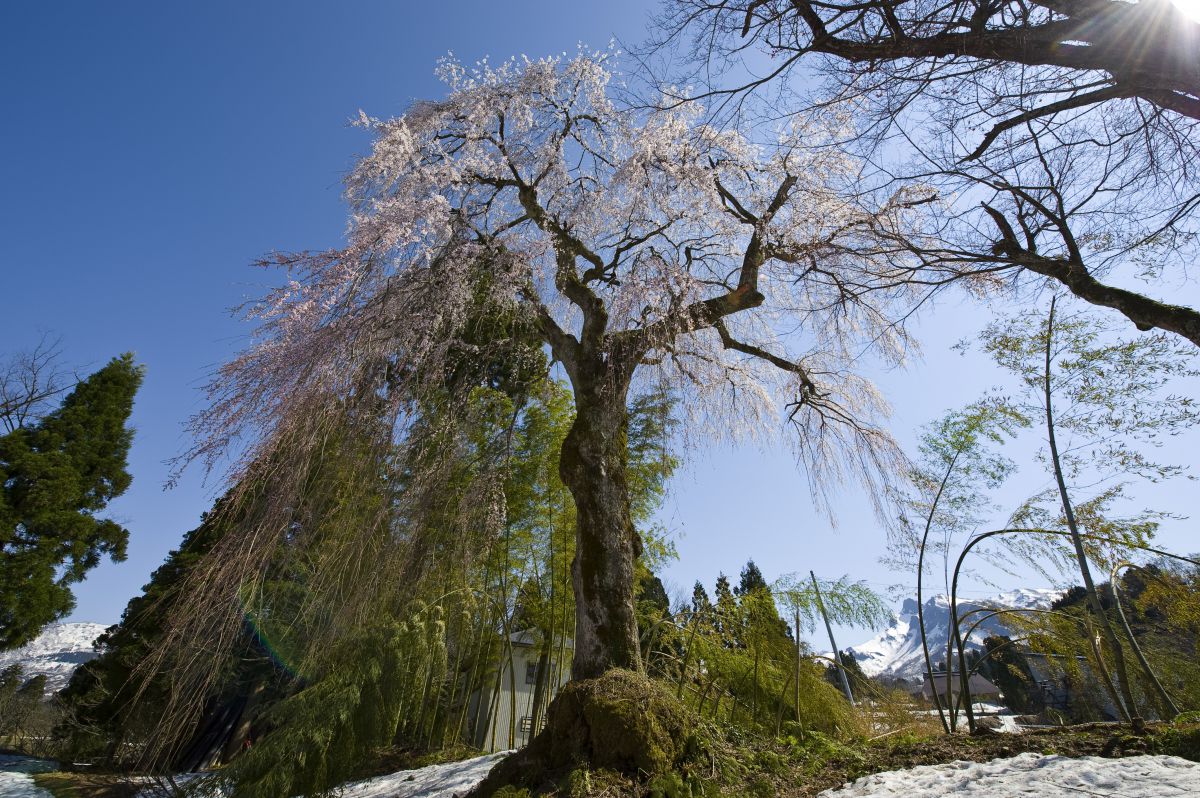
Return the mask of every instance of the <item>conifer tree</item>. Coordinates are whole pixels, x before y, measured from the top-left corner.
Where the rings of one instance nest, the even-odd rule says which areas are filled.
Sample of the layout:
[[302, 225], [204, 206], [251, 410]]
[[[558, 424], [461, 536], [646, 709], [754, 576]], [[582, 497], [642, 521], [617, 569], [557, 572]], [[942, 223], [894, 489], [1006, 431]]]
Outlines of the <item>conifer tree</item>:
[[[847, 650], [838, 651], [837, 659], [841, 664], [841, 669], [845, 672], [851, 687], [852, 693], [856, 698], [866, 694], [869, 688], [870, 681], [851, 651]], [[838, 665], [831, 663], [826, 668], [824, 676], [826, 682], [840, 690], [842, 685]]]
[[739, 585], [734, 590], [734, 594], [739, 597], [749, 595], [760, 590], [769, 590], [768, 585], [761, 571], [751, 558], [740, 572]]
[[126, 426], [143, 373], [129, 353], [111, 360], [106, 366], [78, 384], [61, 406], [32, 425], [19, 427], [0, 438], [0, 650], [18, 647], [35, 637], [45, 625], [67, 615], [75, 604], [70, 585], [81, 580], [106, 554], [115, 560], [124, 560], [128, 531], [110, 519], [97, 517], [110, 500], [122, 494], [132, 482], [125, 463], [134, 432]]
[[739, 613], [736, 599], [733, 594], [728, 577], [724, 573], [720, 573], [715, 584], [715, 607], [717, 620], [716, 625], [725, 648], [731, 648], [737, 646], [737, 632]]
[[163, 644], [169, 613], [177, 606], [184, 579], [221, 538], [235, 528], [228, 514], [221, 512], [222, 499], [197, 528], [186, 533], [182, 542], [153, 573], [141, 593], [129, 601], [119, 623], [106, 630], [95, 642], [100, 654], [78, 668], [58, 698], [71, 714], [56, 731], [77, 755], [97, 755], [95, 747], [99, 742], [107, 753], [116, 752], [150, 731], [165, 709], [170, 687], [169, 675], [154, 675], [147, 679], [137, 678], [138, 670]]
[[1008, 636], [990, 636], [984, 639], [986, 662], [981, 670], [1000, 690], [1003, 696], [1004, 704], [1014, 711], [1020, 713], [1040, 712], [1042, 704], [1038, 687], [1026, 658]]

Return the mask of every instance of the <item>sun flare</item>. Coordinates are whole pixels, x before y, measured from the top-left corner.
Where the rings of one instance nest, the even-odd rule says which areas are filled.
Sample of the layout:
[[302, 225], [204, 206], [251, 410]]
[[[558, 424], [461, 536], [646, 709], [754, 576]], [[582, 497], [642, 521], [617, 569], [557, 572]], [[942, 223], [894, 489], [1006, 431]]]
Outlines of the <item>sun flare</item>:
[[1172, 3], [1191, 19], [1200, 23], [1200, 0], [1171, 0]]

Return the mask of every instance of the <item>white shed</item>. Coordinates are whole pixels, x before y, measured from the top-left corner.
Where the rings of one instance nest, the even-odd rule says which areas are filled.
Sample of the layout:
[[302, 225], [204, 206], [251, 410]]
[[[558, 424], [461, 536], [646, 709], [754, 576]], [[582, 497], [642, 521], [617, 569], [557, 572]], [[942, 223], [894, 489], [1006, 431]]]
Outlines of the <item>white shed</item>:
[[544, 725], [546, 709], [559, 690], [569, 679], [573, 648], [571, 640], [557, 640], [548, 646], [532, 629], [509, 635], [511, 656], [500, 656], [499, 690], [494, 673], [488, 687], [474, 697], [475, 707], [474, 742], [481, 749], [492, 752], [524, 747], [534, 735]]

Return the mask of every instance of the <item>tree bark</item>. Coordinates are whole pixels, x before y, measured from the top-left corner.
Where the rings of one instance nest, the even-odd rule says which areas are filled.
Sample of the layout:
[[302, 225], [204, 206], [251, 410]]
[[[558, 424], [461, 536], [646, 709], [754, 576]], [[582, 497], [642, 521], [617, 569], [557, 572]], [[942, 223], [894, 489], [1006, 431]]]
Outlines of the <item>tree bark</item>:
[[577, 416], [564, 441], [560, 461], [560, 476], [574, 498], [577, 517], [577, 546], [571, 569], [576, 599], [576, 625], [572, 679], [596, 678], [611, 668], [642, 670], [634, 602], [634, 568], [641, 546], [631, 520], [627, 467], [627, 439], [628, 417], [626, 402], [628, 379], [614, 378], [611, 367], [598, 357], [587, 366], [573, 370]]

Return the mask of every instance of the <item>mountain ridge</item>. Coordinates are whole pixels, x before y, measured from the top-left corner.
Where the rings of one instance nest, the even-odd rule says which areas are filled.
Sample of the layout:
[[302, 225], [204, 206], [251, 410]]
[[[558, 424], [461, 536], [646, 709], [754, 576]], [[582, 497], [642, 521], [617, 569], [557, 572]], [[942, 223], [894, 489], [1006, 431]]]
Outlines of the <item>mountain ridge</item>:
[[[919, 629], [916, 598], [907, 598], [888, 627], [870, 639], [848, 648], [866, 675], [919, 680], [925, 668]], [[1023, 609], [1041, 609], [1047, 607], [1065, 591], [1057, 589], [1023, 588], [1005, 592], [988, 599], [959, 600], [958, 613], [960, 617], [974, 609], [986, 608]], [[935, 664], [944, 663], [950, 636], [950, 602], [946, 595], [935, 595], [926, 600], [924, 606], [925, 625], [930, 654]], [[995, 635], [1009, 635], [1010, 631], [998, 617], [984, 620], [965, 643], [969, 650], [982, 650], [984, 638]], [[977, 614], [968, 619], [969, 624], [979, 619]]]
[[22, 647], [0, 653], [0, 670], [15, 663], [23, 666], [23, 679], [27, 680], [39, 674], [47, 676], [46, 694], [49, 695], [65, 687], [75, 669], [81, 664], [98, 655], [92, 643], [110, 627], [104, 624], [81, 622], [51, 624], [34, 640]]

